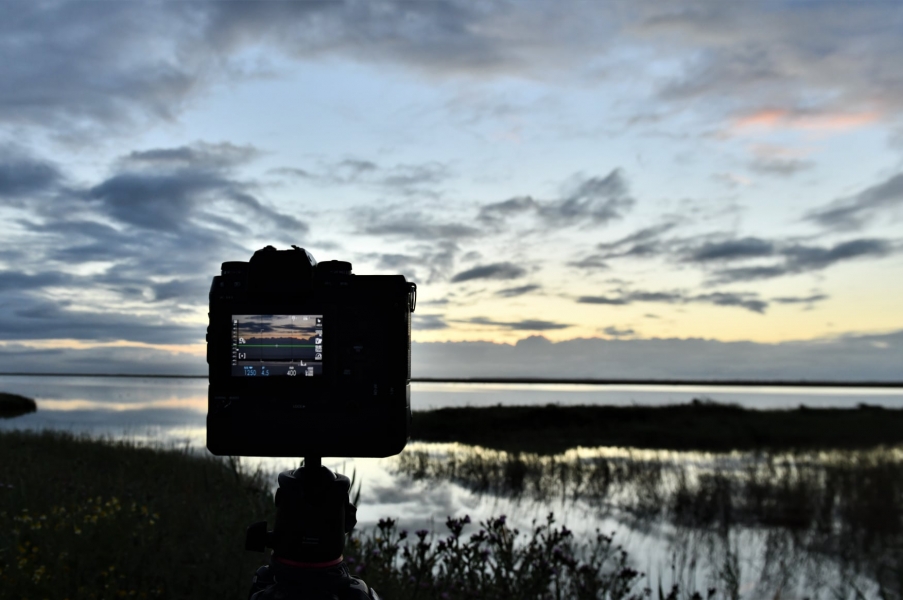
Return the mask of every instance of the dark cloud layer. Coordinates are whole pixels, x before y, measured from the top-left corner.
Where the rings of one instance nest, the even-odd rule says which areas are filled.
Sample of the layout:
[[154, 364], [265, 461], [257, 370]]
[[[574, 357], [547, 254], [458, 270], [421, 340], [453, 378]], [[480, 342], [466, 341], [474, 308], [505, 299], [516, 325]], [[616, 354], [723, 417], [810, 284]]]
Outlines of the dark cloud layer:
[[839, 230], [851, 230], [860, 229], [869, 221], [884, 213], [903, 208], [903, 173], [895, 175], [880, 183], [870, 187], [851, 197], [840, 199], [833, 202], [824, 207], [810, 212], [805, 218], [810, 221], [827, 228]]
[[705, 270], [710, 283], [726, 283], [771, 278], [820, 271], [841, 263], [856, 260], [879, 259], [899, 251], [898, 245], [893, 240], [877, 238], [854, 238], [828, 245], [804, 243], [791, 239], [767, 239], [751, 236], [741, 237], [719, 234], [690, 238], [671, 235], [678, 223], [669, 221], [656, 226], [644, 228], [617, 240], [596, 244], [597, 251], [567, 263], [571, 267], [589, 270], [610, 268], [612, 261], [625, 258], [673, 261], [697, 266]]
[[526, 273], [526, 269], [512, 263], [504, 262], [477, 266], [467, 270], [455, 274], [450, 280], [454, 283], [458, 283], [477, 279], [508, 280], [523, 277]]
[[776, 297], [771, 299], [771, 301], [781, 304], [812, 304], [826, 300], [828, 296], [824, 294], [813, 294], [808, 296], [793, 297], [793, 296]]
[[475, 317], [461, 322], [479, 325], [486, 325], [498, 327], [503, 329], [523, 331], [544, 331], [565, 329], [572, 326], [567, 324], [543, 320], [526, 319], [517, 321], [503, 321], [495, 320], [484, 317]]
[[22, 149], [9, 146], [0, 147], [0, 197], [7, 201], [16, 203], [34, 196], [57, 188], [60, 184], [63, 177], [59, 169], [54, 163], [31, 156]]
[[496, 295], [504, 297], [515, 297], [527, 294], [541, 289], [541, 286], [536, 284], [529, 284], [527, 285], [497, 290]]
[[900, 381], [899, 365], [903, 363], [903, 330], [881, 335], [847, 336], [818, 340], [775, 343], [728, 342], [700, 339], [634, 339], [626, 340], [576, 339], [554, 343], [542, 337], [529, 337], [513, 345], [484, 342], [440, 343], [415, 343], [412, 352], [413, 361], [412, 372], [415, 377], [543, 377], [667, 379], [671, 378], [793, 380]]
[[576, 302], [590, 304], [601, 304], [618, 306], [632, 304], [638, 302], [675, 304], [698, 303], [710, 304], [718, 306], [728, 306], [739, 307], [760, 314], [764, 313], [768, 306], [767, 302], [758, 298], [758, 294], [752, 293], [734, 293], [720, 292], [701, 294], [690, 294], [678, 291], [664, 292], [628, 291], [612, 296], [583, 296], [578, 298]]
[[438, 330], [447, 329], [449, 326], [443, 316], [444, 315], [430, 314], [425, 314], [415, 313], [413, 316], [413, 324], [412, 326], [414, 330]]
[[240, 237], [264, 234], [268, 239], [299, 242], [309, 228], [306, 223], [265, 203], [259, 195], [255, 184], [242, 178], [239, 171], [259, 154], [254, 148], [231, 145], [198, 143], [188, 146], [148, 149], [129, 153], [113, 163], [111, 175], [96, 184], [79, 187], [67, 182], [65, 175], [48, 162], [6, 148], [0, 173], [6, 173], [3, 192], [27, 198], [28, 215], [15, 221], [19, 238], [29, 242], [3, 248], [9, 266], [0, 275], [0, 292], [4, 293], [0, 316], [0, 334], [6, 339], [36, 339], [123, 340], [160, 344], [196, 343], [204, 338], [196, 326], [182, 325], [181, 317], [205, 304], [210, 281], [223, 260], [248, 260], [253, 249], [240, 246]]
[[692, 250], [687, 258], [688, 261], [703, 262], [717, 260], [726, 260], [765, 257], [772, 256], [776, 250], [773, 242], [756, 238], [748, 237], [744, 238], [713, 243], [708, 241], [698, 248]]
[[782, 276], [823, 270], [838, 263], [856, 259], [873, 258], [881, 258], [896, 250], [890, 241], [879, 239], [856, 239], [829, 246], [816, 246], [797, 244], [783, 246], [778, 251], [782, 261], [770, 265], [728, 268], [719, 268], [712, 273], [715, 282], [725, 282], [746, 281], [758, 279], [768, 279]]
[[[125, 124], [173, 121], [191, 104], [224, 82], [272, 75], [279, 68], [268, 57], [301, 61], [329, 58], [400, 67], [430, 78], [488, 79], [502, 77], [555, 80], [578, 73], [621, 80], [654, 74], [657, 84], [652, 101], [682, 109], [688, 106], [720, 114], [741, 114], [778, 106], [802, 117], [868, 109], [898, 112], [903, 104], [898, 93], [903, 81], [894, 59], [903, 53], [898, 8], [882, 3], [846, 4], [841, 11], [831, 4], [802, 3], [723, 5], [707, 2], [602, 4], [552, 10], [538, 2], [420, 2], [347, 0], [332, 2], [268, 2], [138, 3], [46, 2], [16, 3], [0, 24], [0, 81], [0, 123], [43, 127], [65, 136], [96, 128], [111, 131]], [[659, 62], [648, 57], [663, 56], [673, 60], [670, 77], [661, 77]], [[763, 165], [773, 172], [791, 172], [799, 165]]]

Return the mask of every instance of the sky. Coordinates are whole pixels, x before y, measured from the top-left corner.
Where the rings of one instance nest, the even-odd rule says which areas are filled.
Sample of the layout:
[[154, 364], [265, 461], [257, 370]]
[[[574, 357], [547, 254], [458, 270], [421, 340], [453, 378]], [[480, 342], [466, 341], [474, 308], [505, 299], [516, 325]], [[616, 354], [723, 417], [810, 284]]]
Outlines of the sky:
[[[412, 2], [54, 2], [6, 0], [0, 11], [0, 371], [203, 373], [208, 285], [223, 261], [246, 260], [263, 245], [306, 247], [318, 260], [349, 260], [357, 274], [400, 273], [419, 284], [414, 329], [414, 375], [522, 374], [593, 376], [726, 376], [900, 379], [903, 346], [903, 6], [896, 2], [493, 2], [423, 0]], [[478, 362], [476, 347], [507, 358]]]

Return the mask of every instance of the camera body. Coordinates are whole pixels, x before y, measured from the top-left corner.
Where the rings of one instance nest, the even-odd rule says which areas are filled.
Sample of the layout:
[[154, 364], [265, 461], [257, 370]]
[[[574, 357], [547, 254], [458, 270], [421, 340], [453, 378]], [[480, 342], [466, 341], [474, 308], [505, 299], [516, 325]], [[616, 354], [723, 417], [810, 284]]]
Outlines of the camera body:
[[350, 263], [339, 261], [316, 262], [306, 250], [297, 247], [283, 252], [269, 246], [256, 252], [249, 262], [226, 262], [211, 284], [207, 352], [209, 375], [207, 426], [207, 448], [215, 455], [264, 456], [318, 456], [383, 457], [400, 453], [409, 438], [411, 421], [410, 394], [411, 315], [416, 304], [416, 286], [401, 275], [352, 275]]

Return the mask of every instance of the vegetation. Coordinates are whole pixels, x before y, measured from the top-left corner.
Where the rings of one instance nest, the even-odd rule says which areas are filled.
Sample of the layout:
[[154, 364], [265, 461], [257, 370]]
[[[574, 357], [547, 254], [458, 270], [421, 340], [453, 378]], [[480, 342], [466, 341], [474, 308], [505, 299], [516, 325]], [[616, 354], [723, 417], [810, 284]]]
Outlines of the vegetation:
[[[481, 493], [564, 507], [582, 503], [598, 518], [615, 518], [637, 531], [666, 529], [669, 552], [673, 552], [672, 572], [643, 576], [636, 568], [667, 569], [630, 556], [604, 533], [578, 539], [551, 515], [522, 533], [510, 527], [503, 516], [472, 525], [469, 518], [447, 520], [447, 534], [403, 531], [389, 518], [349, 539], [346, 554], [349, 567], [387, 598], [457, 599], [472, 598], [650, 598], [666, 599], [773, 597], [900, 598], [903, 591], [903, 456], [898, 449], [691, 454], [609, 449], [573, 451], [556, 456], [455, 446], [442, 449], [414, 444], [395, 460], [399, 473], [429, 485], [449, 480]], [[60, 432], [10, 432], [0, 435], [0, 598], [94, 599], [123, 598], [244, 598], [262, 555], [244, 551], [244, 526], [267, 516], [273, 523], [272, 474], [245, 471], [237, 459], [221, 460], [178, 449], [148, 449], [127, 442], [97, 441]], [[740, 551], [744, 544], [763, 548], [759, 563]]]
[[0, 392], [0, 418], [10, 418], [37, 411], [37, 407], [35, 401], [26, 397], [14, 394]]
[[3, 432], [0, 436], [0, 572], [0, 598], [96, 599], [119, 598], [246, 598], [251, 576], [261, 561], [261, 555], [243, 551], [245, 526], [273, 511], [268, 476], [243, 472], [236, 461], [221, 461], [176, 450], [162, 451], [137, 447], [131, 443], [94, 441], [58, 432], [31, 433]]
[[386, 598], [487, 599], [533, 598], [614, 599], [647, 597], [650, 590], [641, 588], [642, 574], [631, 568], [627, 553], [613, 542], [613, 538], [597, 531], [594, 538], [587, 543], [577, 543], [572, 533], [564, 526], [556, 527], [554, 516], [549, 514], [544, 523], [533, 522], [533, 529], [525, 535], [507, 525], [505, 515], [479, 523], [480, 530], [465, 537], [462, 530], [471, 522], [469, 517], [447, 519], [448, 536], [435, 541], [427, 530], [418, 530], [412, 540], [404, 530], [398, 532], [393, 519], [381, 519], [376, 529], [362, 539], [351, 540], [353, 549], [347, 560], [350, 567]]
[[[217, 599], [246, 597], [251, 578], [263, 556], [244, 551], [244, 526], [267, 515], [273, 521], [270, 478], [259, 472], [245, 473], [236, 460], [222, 461], [182, 451], [141, 448], [129, 443], [96, 441], [58, 432], [31, 433], [7, 432], [0, 434], [0, 454], [6, 458], [0, 465], [0, 598], [96, 599], [129, 598]], [[449, 519], [450, 536], [440, 540], [421, 530], [410, 547], [404, 542], [408, 533], [396, 530], [394, 521], [384, 519], [373, 531], [349, 539], [347, 557], [351, 568], [388, 598], [545, 598], [551, 592], [566, 598], [635, 598], [641, 575], [629, 567], [627, 554], [601, 533], [589, 544], [577, 543], [566, 527], [555, 527], [551, 514], [545, 524], [538, 525], [526, 540], [507, 526], [504, 517], [485, 522], [482, 530], [466, 539], [461, 534], [469, 519]]]
[[[782, 597], [794, 587], [814, 599], [820, 590], [833, 598], [862, 597], [862, 589], [870, 586], [878, 598], [903, 598], [903, 453], [897, 449], [711, 454], [599, 449], [548, 456], [455, 446], [442, 450], [415, 445], [398, 457], [398, 471], [429, 486], [450, 480], [477, 493], [512, 498], [528, 504], [592, 507], [595, 518], [614, 518], [636, 531], [649, 531], [665, 526], [671, 531], [671, 549], [698, 567], [716, 568], [717, 587], [732, 597], [739, 595], [740, 564], [745, 564], [745, 581], [760, 581], [759, 597]], [[741, 562], [736, 540], [741, 533], [756, 535], [755, 545], [746, 537], [744, 544], [764, 547], [756, 565], [748, 549]], [[689, 581], [691, 590], [694, 576], [671, 575], [671, 581]]]
[[414, 413], [412, 437], [417, 440], [435, 442], [457, 442], [500, 450], [555, 454], [576, 447], [615, 446], [641, 448], [718, 451], [772, 449], [864, 448], [903, 443], [903, 409], [889, 409], [862, 404], [853, 409], [800, 407], [792, 410], [751, 410], [735, 405], [696, 400], [688, 404], [660, 406], [510, 406], [447, 408]]

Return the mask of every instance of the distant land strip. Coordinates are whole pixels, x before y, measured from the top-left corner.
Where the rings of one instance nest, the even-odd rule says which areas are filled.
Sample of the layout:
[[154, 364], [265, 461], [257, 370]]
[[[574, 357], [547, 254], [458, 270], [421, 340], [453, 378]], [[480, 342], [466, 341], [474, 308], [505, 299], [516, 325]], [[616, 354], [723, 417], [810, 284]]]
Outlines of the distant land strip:
[[[811, 387], [858, 388], [903, 388], [903, 381], [835, 381], [798, 379], [794, 380], [713, 379], [650, 379], [628, 378], [542, 378], [466, 377], [464, 378], [411, 378], [412, 383], [508, 384], [527, 384], [596, 385], [600, 386], [615, 385], [683, 386], [730, 387]], [[202, 379], [206, 379], [208, 375], [174, 374], [153, 374], [77, 373], [12, 372], [0, 372], [0, 376], [82, 377], [135, 378]]]

